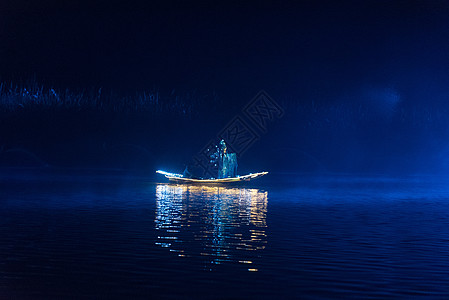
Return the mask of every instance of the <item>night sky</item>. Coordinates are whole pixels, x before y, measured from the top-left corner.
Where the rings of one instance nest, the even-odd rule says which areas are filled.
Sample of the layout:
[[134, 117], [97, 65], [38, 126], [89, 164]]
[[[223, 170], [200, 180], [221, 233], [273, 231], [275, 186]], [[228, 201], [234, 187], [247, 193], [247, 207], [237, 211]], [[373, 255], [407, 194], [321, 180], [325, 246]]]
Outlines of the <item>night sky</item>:
[[292, 97], [297, 101], [336, 101], [367, 86], [394, 88], [403, 96], [418, 101], [417, 94], [433, 99], [440, 98], [449, 91], [449, 3], [444, 1], [303, 1], [286, 3], [270, 2], [239, 3], [223, 2], [202, 3], [198, 2], [134, 1], [114, 3], [109, 1], [43, 1], [7, 0], [0, 3], [0, 80], [18, 82], [32, 78], [41, 83], [62, 88], [104, 88], [126, 93], [154, 88], [214, 90], [227, 96], [243, 93], [246, 99], [262, 88], [279, 97]]

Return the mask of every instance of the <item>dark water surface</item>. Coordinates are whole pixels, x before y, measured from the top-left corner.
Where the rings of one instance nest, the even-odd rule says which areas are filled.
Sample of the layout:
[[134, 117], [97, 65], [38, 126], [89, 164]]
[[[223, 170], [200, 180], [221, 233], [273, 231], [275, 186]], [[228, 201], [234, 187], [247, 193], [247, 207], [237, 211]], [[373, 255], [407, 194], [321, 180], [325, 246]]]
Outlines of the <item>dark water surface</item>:
[[0, 177], [0, 299], [208, 299], [351, 298], [449, 298], [449, 187], [447, 179], [427, 177], [405, 177], [399, 178], [336, 176], [317, 177], [270, 174], [255, 185], [247, 187], [224, 188], [156, 183], [144, 178], [134, 178], [116, 174], [54, 174], [50, 172], [35, 174], [3, 171]]

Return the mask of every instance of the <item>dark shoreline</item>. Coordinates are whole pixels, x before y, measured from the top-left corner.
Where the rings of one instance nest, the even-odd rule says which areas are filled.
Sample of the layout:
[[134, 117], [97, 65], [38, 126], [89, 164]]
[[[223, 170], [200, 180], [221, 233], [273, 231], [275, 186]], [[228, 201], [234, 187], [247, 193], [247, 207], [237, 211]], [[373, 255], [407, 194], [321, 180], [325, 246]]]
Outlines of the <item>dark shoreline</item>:
[[[26, 88], [2, 84], [0, 91], [0, 167], [113, 168], [145, 173], [156, 168], [164, 168], [179, 172], [210, 140], [214, 139], [227, 122], [239, 113], [244, 104], [222, 101], [218, 95], [204, 95], [192, 93], [165, 95], [158, 93], [145, 93], [131, 97], [115, 98], [104, 94], [58, 92], [51, 88], [46, 89], [35, 84]], [[431, 103], [419, 105], [404, 101], [392, 111], [382, 113], [362, 104], [304, 102], [300, 104], [282, 99], [276, 99], [286, 114], [274, 122], [266, 133], [259, 134], [259, 138], [240, 160], [243, 171], [253, 172], [258, 170], [308, 172], [357, 172], [428, 173], [445, 171], [449, 166], [445, 153], [449, 153], [449, 121], [446, 117], [446, 111]]]

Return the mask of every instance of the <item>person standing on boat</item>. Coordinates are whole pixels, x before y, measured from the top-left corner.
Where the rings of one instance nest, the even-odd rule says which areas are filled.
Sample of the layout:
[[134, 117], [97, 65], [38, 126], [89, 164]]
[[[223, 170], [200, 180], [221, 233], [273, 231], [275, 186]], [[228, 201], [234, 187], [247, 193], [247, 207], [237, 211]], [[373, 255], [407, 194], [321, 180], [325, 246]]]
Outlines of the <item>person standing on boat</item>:
[[219, 144], [216, 148], [217, 148], [216, 152], [211, 156], [212, 160], [218, 168], [218, 174], [217, 178], [219, 179], [231, 177], [235, 177], [237, 168], [237, 159], [235, 153], [228, 153], [226, 144], [224, 140], [221, 140]]
[[219, 153], [218, 162], [218, 177], [219, 179], [224, 178], [226, 178], [226, 169], [225, 160], [227, 149], [227, 148], [226, 144], [224, 140], [221, 140], [218, 149]]

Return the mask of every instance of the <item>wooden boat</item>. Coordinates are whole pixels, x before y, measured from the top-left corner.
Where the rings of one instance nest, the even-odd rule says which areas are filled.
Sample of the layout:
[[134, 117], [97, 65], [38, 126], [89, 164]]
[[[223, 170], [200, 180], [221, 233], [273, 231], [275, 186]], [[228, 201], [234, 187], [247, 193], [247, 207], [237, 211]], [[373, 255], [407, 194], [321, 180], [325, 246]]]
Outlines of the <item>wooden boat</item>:
[[156, 173], [163, 175], [168, 178], [170, 182], [176, 183], [199, 184], [221, 184], [249, 182], [250, 181], [265, 175], [269, 173], [267, 172], [251, 173], [246, 175], [234, 177], [218, 179], [213, 178], [207, 179], [201, 179], [189, 178], [185, 177], [181, 174], [177, 174], [163, 171], [161, 170], [157, 170]]

